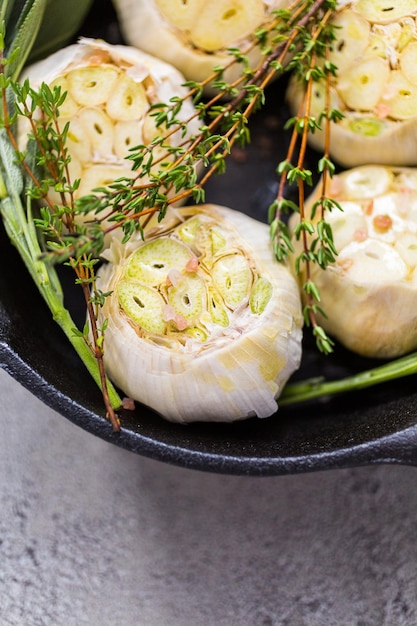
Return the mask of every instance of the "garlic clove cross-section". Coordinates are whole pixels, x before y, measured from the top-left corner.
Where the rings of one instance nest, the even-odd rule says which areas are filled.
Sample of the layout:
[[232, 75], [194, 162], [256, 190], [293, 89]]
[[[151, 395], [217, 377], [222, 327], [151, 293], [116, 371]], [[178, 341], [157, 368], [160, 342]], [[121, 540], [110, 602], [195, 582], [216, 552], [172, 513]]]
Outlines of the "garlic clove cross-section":
[[301, 356], [302, 320], [300, 297], [296, 281], [288, 267], [277, 263], [270, 250], [268, 226], [229, 208], [212, 205], [171, 209], [165, 220], [146, 232], [145, 240], [135, 237], [124, 245], [116, 238], [105, 254], [107, 262], [99, 272], [97, 288], [110, 293], [100, 313], [99, 325], [107, 319], [104, 343], [104, 361], [109, 378], [128, 396], [148, 406], [169, 420], [177, 422], [242, 420], [253, 416], [266, 417], [276, 412], [278, 398], [289, 376], [298, 368]]
[[[343, 210], [335, 208], [325, 214], [326, 220], [331, 224], [335, 245], [338, 252], [335, 262], [323, 270], [316, 265], [311, 264], [311, 278], [319, 288], [321, 306], [328, 317], [319, 317], [320, 322], [327, 332], [336, 338], [347, 348], [365, 357], [392, 358], [400, 356], [417, 348], [417, 170], [413, 168], [398, 168], [379, 165], [366, 165], [344, 171], [333, 178], [327, 195], [335, 199]], [[320, 199], [321, 187], [320, 183], [306, 202], [306, 211], [309, 216], [313, 204]], [[295, 241], [296, 255], [301, 251], [301, 241]], [[296, 225], [298, 214], [291, 217], [291, 228]], [[300, 285], [305, 282], [305, 267], [300, 276]]]
[[[350, 168], [369, 163], [402, 166], [417, 166], [417, 152], [415, 148], [415, 140], [417, 128], [417, 4], [414, 0], [396, 2], [385, 0], [355, 0], [341, 4], [333, 19], [336, 39], [329, 60], [337, 66], [337, 75], [331, 79], [330, 95], [331, 107], [339, 110], [344, 118], [331, 124], [330, 155], [343, 167]], [[294, 75], [290, 81], [287, 93], [287, 99], [294, 116], [300, 109], [304, 94], [304, 84]], [[318, 119], [325, 108], [325, 81], [313, 84], [311, 115]], [[319, 129], [309, 135], [310, 146], [322, 151], [325, 145], [324, 119]]]

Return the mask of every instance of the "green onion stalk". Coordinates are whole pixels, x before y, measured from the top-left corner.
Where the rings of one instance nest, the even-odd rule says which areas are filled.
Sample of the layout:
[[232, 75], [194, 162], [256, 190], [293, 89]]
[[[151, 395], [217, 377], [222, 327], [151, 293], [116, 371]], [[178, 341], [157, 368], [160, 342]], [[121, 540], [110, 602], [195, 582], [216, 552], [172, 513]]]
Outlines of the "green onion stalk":
[[321, 397], [334, 395], [362, 389], [386, 382], [409, 376], [417, 373], [417, 352], [413, 352], [408, 355], [369, 369], [338, 380], [327, 381], [322, 377], [316, 377], [298, 382], [289, 383], [284, 389], [279, 401], [280, 406], [288, 405], [311, 400]]

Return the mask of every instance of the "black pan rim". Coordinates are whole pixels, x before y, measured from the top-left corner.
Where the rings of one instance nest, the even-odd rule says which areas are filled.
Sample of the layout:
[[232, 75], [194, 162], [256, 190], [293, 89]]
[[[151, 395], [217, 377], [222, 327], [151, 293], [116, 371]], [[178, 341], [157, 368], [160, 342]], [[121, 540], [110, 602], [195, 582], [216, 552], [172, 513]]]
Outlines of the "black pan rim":
[[45, 404], [77, 426], [110, 443], [132, 452], [158, 461], [193, 470], [233, 475], [262, 476], [277, 476], [372, 465], [383, 464], [417, 465], [417, 423], [396, 432], [361, 443], [320, 452], [283, 456], [244, 456], [215, 453], [188, 448], [178, 444], [169, 444], [129, 428], [122, 428], [120, 433], [114, 433], [109, 422], [102, 416], [71, 398], [49, 382], [36, 371], [3, 340], [0, 344], [0, 365], [8, 374]]

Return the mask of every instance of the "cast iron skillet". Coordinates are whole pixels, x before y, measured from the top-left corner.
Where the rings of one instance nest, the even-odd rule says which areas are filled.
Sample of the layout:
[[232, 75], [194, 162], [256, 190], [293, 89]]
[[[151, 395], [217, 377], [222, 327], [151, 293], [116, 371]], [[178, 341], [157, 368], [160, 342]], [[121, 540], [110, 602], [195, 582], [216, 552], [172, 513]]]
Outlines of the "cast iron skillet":
[[[86, 431], [133, 452], [162, 461], [194, 469], [223, 473], [249, 475], [278, 475], [380, 463], [396, 463], [417, 465], [417, 392], [414, 377], [362, 391], [280, 409], [276, 415], [264, 420], [253, 419], [229, 425], [200, 423], [184, 426], [169, 423], [144, 406], [138, 405], [134, 412], [123, 411], [121, 415], [122, 431], [116, 435], [104, 417], [101, 395], [51, 316], [16, 253], [0, 228], [0, 365], [46, 404]], [[286, 137], [282, 127], [288, 113], [282, 101], [283, 83], [278, 81], [272, 88], [268, 107], [251, 121], [252, 143], [247, 151], [233, 154], [229, 162], [226, 174], [213, 181], [207, 189], [207, 200], [233, 207], [262, 220], [266, 219], [267, 208], [276, 190], [275, 166], [285, 153]], [[302, 365], [295, 378], [323, 375], [327, 378], [342, 377], [373, 366], [374, 362], [359, 358], [338, 346], [333, 357], [326, 358], [319, 355], [306, 335]], [[121, 40], [110, 4], [101, 0], [99, 10], [94, 7], [82, 33], [88, 36], [100, 36], [112, 43]], [[84, 314], [80, 297], [73, 285], [73, 279], [63, 271], [62, 280], [67, 285], [68, 305], [78, 323], [83, 324]], [[318, 158], [312, 152], [310, 159]]]

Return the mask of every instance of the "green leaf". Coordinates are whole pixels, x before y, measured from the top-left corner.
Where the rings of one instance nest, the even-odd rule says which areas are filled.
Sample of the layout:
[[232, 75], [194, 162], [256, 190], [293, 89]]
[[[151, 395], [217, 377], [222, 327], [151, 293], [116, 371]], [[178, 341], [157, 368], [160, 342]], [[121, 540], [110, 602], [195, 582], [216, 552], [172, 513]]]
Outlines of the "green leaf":
[[6, 67], [6, 75], [16, 80], [25, 64], [43, 58], [67, 44], [80, 28], [86, 16], [92, 5], [93, 0], [79, 0], [72, 2], [65, 0], [0, 0], [0, 14], [6, 22], [5, 51], [6, 58], [13, 58]]
[[0, 131], [0, 162], [3, 169], [4, 167], [5, 183], [8, 195], [12, 195], [14, 192], [17, 196], [21, 194], [23, 190], [23, 179], [20, 167], [16, 164], [16, 156], [14, 150], [9, 141], [4, 130]]
[[16, 81], [30, 53], [36, 38], [46, 10], [47, 4], [47, 0], [17, 0], [11, 4], [5, 2], [11, 8], [6, 25], [6, 40], [5, 57], [11, 59], [5, 68], [5, 75]]

